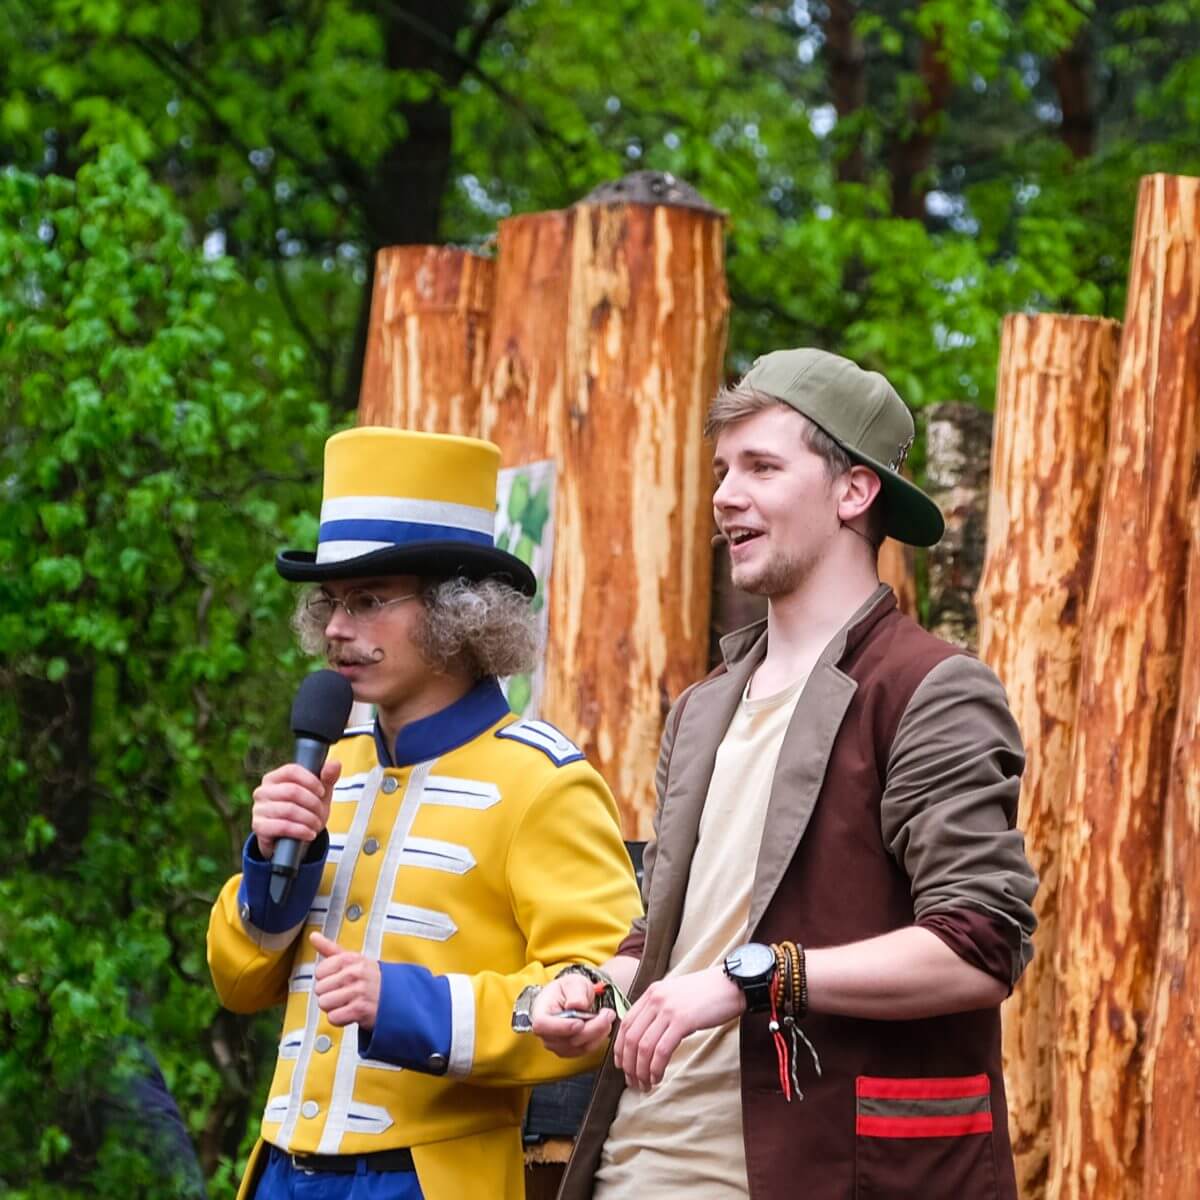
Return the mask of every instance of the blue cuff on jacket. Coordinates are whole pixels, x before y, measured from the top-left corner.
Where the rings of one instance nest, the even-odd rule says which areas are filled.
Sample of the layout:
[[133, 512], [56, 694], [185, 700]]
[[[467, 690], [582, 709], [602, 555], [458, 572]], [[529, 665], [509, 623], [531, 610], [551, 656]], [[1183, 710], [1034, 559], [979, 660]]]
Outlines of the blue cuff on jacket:
[[433, 975], [428, 969], [413, 964], [381, 962], [381, 988], [374, 1029], [370, 1031], [359, 1030], [359, 1051], [361, 1056], [434, 1075], [444, 1074], [449, 1064], [451, 1044], [452, 1016], [451, 988], [447, 977]]
[[272, 865], [260, 854], [255, 836], [251, 834], [243, 849], [243, 870], [238, 899], [239, 909], [248, 909], [248, 922], [263, 933], [272, 934], [283, 933], [293, 929], [305, 920], [318, 889], [329, 847], [328, 832], [322, 831], [310, 846], [284, 905], [276, 905], [270, 900], [269, 887]]

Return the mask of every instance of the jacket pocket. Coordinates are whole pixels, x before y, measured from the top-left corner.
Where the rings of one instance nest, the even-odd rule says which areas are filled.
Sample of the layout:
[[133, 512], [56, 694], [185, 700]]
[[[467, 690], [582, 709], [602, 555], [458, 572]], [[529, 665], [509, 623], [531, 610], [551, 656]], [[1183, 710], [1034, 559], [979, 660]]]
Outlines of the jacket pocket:
[[941, 1078], [888, 1078], [860, 1076], [856, 1079], [856, 1177], [855, 1200], [967, 1200], [990, 1200], [998, 1195], [992, 1132], [991, 1085], [987, 1074]]

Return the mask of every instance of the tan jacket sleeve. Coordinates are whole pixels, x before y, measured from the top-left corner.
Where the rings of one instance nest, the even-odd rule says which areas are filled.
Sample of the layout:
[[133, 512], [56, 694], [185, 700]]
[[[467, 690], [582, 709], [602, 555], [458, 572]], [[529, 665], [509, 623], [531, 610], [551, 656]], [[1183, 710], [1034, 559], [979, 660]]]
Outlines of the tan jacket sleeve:
[[882, 832], [887, 845], [910, 879], [916, 920], [965, 906], [982, 913], [1009, 930], [1012, 953], [1011, 980], [1014, 984], [1032, 956], [1032, 935], [1037, 924], [1031, 906], [1038, 880], [1026, 857], [1023, 838], [1015, 826], [1020, 777], [1025, 763], [1020, 735], [997, 677], [982, 663], [966, 654], [950, 657], [931, 670], [914, 693], [902, 717], [891, 747], [881, 811]]

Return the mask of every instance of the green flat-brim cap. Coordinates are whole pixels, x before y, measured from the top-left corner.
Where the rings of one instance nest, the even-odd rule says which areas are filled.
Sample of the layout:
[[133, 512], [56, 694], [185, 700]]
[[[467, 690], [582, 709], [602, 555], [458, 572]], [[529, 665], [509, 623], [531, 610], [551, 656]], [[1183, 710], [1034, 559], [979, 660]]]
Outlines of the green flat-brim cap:
[[906, 405], [882, 373], [864, 370], [849, 359], [812, 347], [772, 352], [757, 359], [742, 380], [742, 386], [774, 397], [809, 418], [842, 447], [853, 462], [872, 468], [881, 479], [886, 535], [915, 546], [931, 546], [942, 538], [945, 520], [935, 502], [899, 472], [915, 437], [914, 421]]

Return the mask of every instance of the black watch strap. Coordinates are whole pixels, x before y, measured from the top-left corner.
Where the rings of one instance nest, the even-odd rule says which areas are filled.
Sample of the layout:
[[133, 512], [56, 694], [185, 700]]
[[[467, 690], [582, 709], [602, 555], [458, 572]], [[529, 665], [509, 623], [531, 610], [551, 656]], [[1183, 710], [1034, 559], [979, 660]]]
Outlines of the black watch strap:
[[769, 978], [765, 980], [745, 983], [739, 983], [746, 1000], [748, 1012], [757, 1013], [768, 1011], [770, 1007], [771, 988], [773, 980]]

